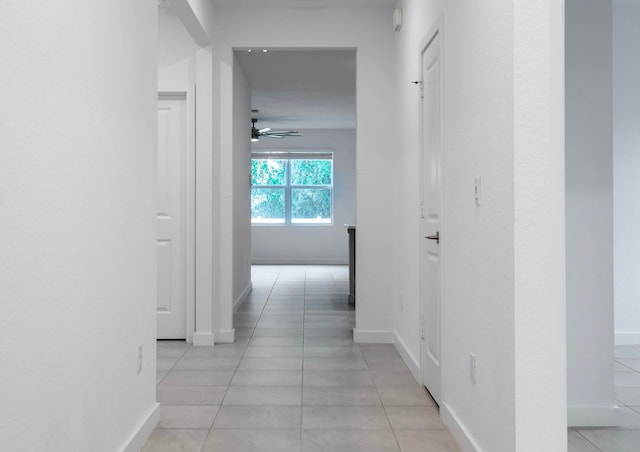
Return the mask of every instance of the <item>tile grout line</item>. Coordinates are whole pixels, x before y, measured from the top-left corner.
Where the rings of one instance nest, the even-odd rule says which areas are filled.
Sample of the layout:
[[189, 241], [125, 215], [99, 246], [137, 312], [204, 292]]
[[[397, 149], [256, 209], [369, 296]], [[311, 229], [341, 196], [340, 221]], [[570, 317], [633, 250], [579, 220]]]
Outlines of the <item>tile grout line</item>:
[[201, 452], [205, 445], [212, 431], [216, 420], [222, 409], [223, 403], [227, 396], [229, 390], [236, 375], [241, 362], [254, 336], [255, 330], [261, 319], [267, 304], [275, 286], [279, 273], [275, 278], [265, 302], [264, 303], [262, 309], [250, 336], [246, 346], [245, 346], [236, 366], [226, 387], [225, 392], [218, 406], [218, 410], [214, 416], [204, 441], [200, 449]]
[[597, 445], [592, 442], [587, 438], [578, 430], [576, 430], [576, 431], [580, 437], [582, 437], [587, 443], [591, 445], [599, 452], [603, 452]]
[[[234, 368], [228, 384], [226, 386], [223, 396], [206, 435], [203, 443], [199, 450], [203, 451], [213, 430], [213, 426], [219, 414], [227, 395], [233, 380], [238, 373], [240, 364], [246, 355], [246, 352], [255, 336], [256, 331], [270, 302], [281, 274], [278, 272], [265, 301], [259, 314], [255, 324], [252, 329], [247, 343], [243, 348], [238, 361]], [[307, 309], [308, 296], [315, 292], [309, 292], [315, 280], [311, 281], [305, 267], [305, 272], [303, 289], [302, 312], [302, 349], [301, 370], [302, 376], [300, 388], [300, 442], [300, 447], [302, 447], [302, 437], [304, 432], [302, 415], [304, 404], [303, 400], [304, 382], [304, 362], [305, 356], [304, 352], [305, 344], [305, 321], [307, 314], [312, 314]], [[335, 301], [340, 302], [341, 312], [341, 317], [349, 320], [350, 313], [345, 307], [345, 300], [341, 299], [334, 273], [330, 272], [330, 276], [333, 282], [332, 286], [333, 290], [329, 289], [330, 301], [329, 305], [335, 305]], [[171, 368], [156, 385], [156, 388], [166, 376], [186, 355], [192, 347], [190, 344], [181, 354]], [[377, 386], [374, 385], [381, 405], [385, 411], [385, 415], [391, 431], [391, 424], [381, 399]], [[364, 358], [362, 350], [359, 344], [355, 344], [363, 357]], [[367, 365], [367, 372], [370, 376], [370, 372]], [[394, 433], [394, 439], [397, 445], [397, 440]], [[320, 310], [317, 314], [324, 314]], [[317, 292], [319, 294], [323, 293], [328, 294], [325, 292]], [[352, 371], [357, 369], [348, 369]], [[210, 358], [215, 360], [215, 357]], [[258, 382], [257, 386], [261, 385]], [[255, 406], [262, 406], [260, 404]]]
[[[178, 357], [174, 364], [168, 369], [160, 380], [156, 382], [156, 392], [158, 387], [167, 376], [174, 368], [178, 363], [179, 361], [183, 359], [186, 353], [192, 346], [192, 344], [188, 344], [188, 345], [184, 350], [182, 354]], [[157, 372], [157, 359], [158, 361], [157, 352], [157, 339], [156, 342], [156, 374]]]

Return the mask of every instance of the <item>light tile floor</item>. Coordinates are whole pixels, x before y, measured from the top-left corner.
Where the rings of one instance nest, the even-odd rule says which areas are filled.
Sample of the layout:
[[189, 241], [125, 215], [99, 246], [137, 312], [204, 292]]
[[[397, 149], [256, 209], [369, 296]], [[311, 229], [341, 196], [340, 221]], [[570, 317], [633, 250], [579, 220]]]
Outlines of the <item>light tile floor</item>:
[[392, 345], [357, 345], [352, 340], [355, 312], [347, 303], [348, 272], [345, 266], [254, 266], [252, 275], [254, 290], [234, 317], [236, 344], [218, 344], [213, 347], [192, 347], [183, 342], [158, 342], [158, 400], [161, 404], [161, 420], [142, 452], [301, 452], [460, 452], [439, 416], [437, 408], [425, 389], [417, 383]]
[[640, 345], [629, 345], [627, 346], [615, 346], [615, 387], [617, 404], [621, 407], [622, 417], [622, 424], [620, 428], [590, 429], [569, 429], [569, 452], [640, 452]]

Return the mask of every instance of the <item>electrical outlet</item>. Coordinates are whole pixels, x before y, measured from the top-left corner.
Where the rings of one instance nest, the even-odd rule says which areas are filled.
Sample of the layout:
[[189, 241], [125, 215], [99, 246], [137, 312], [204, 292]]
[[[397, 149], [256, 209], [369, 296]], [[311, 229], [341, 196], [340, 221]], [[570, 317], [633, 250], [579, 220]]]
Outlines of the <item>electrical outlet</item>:
[[476, 357], [474, 353], [470, 353], [470, 358], [469, 367], [471, 383], [475, 385], [476, 381]]
[[137, 374], [140, 374], [142, 370], [143, 360], [143, 346], [141, 345], [138, 346], [137, 363]]

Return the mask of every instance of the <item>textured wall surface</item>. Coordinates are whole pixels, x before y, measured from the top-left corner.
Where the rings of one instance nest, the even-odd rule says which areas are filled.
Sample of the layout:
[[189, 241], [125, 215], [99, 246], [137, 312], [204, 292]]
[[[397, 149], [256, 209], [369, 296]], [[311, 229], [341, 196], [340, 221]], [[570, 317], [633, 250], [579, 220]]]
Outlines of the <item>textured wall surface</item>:
[[[439, 26], [443, 45], [444, 84], [443, 93], [444, 123], [442, 254], [442, 331], [443, 403], [440, 410], [465, 451], [561, 450], [566, 447], [564, 373], [564, 328], [563, 160], [562, 43], [562, 8], [550, 7], [548, 2], [505, 2], [478, 3], [405, 0], [401, 2], [405, 21], [396, 38], [398, 121], [395, 207], [395, 282], [394, 303], [396, 340], [416, 366], [421, 365], [420, 321], [423, 309], [420, 304], [420, 131], [420, 99], [418, 90], [410, 81], [420, 79], [420, 49], [432, 27]], [[482, 177], [480, 206], [474, 203], [474, 180]], [[469, 377], [469, 353], [476, 355], [476, 383]], [[543, 238], [533, 241], [533, 231]]]
[[[0, 449], [9, 451], [108, 452], [122, 449], [155, 409], [155, 325], [156, 281], [155, 249], [156, 143], [156, 79], [157, 6], [155, 2], [99, 1], [24, 2], [9, 0], [0, 4], [0, 57], [5, 91], [0, 117], [0, 244], [0, 303], [2, 307], [0, 349]], [[143, 350], [142, 373], [136, 374], [139, 344]]]

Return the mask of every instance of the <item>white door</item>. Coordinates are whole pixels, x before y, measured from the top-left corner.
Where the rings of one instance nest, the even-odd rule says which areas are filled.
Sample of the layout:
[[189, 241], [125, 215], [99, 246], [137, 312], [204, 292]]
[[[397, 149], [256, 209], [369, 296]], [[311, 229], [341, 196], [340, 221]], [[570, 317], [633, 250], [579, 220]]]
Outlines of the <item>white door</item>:
[[186, 335], [186, 256], [185, 252], [186, 234], [186, 176], [187, 131], [186, 126], [186, 96], [159, 96], [158, 101], [157, 193], [157, 274], [158, 278], [157, 311], [157, 339], [184, 339]]
[[441, 293], [440, 289], [441, 283], [440, 237], [443, 235], [441, 229], [441, 171], [442, 151], [441, 128], [441, 70], [439, 37], [437, 33], [423, 51], [422, 56], [423, 95], [422, 110], [422, 193], [421, 220], [422, 224], [421, 253], [422, 340], [422, 364], [424, 384], [439, 405], [441, 400]]

